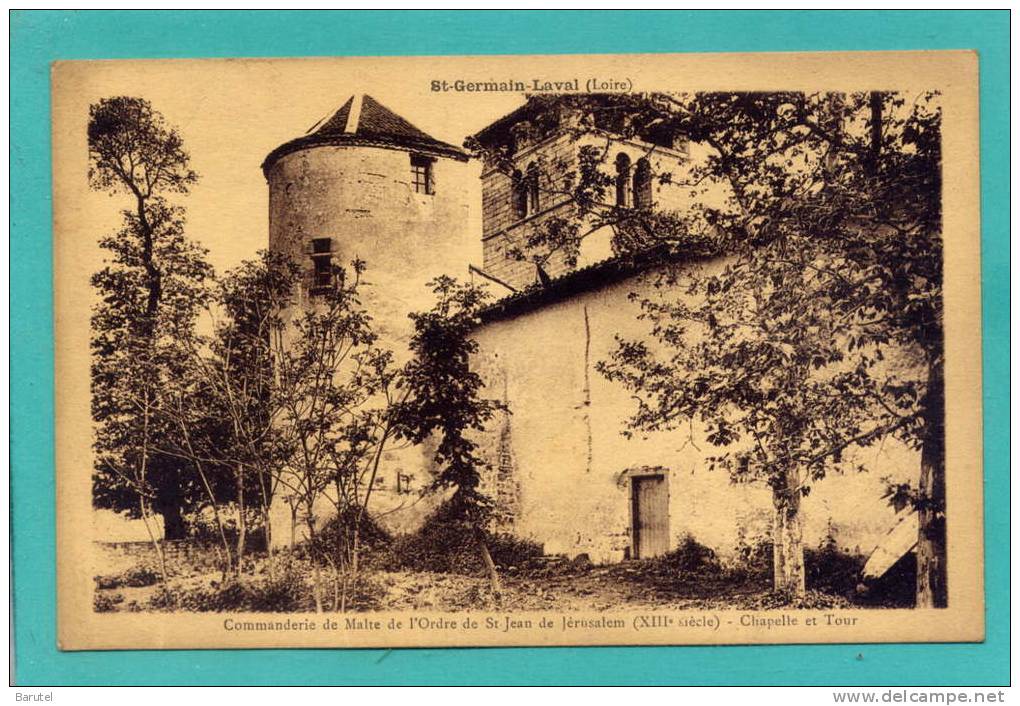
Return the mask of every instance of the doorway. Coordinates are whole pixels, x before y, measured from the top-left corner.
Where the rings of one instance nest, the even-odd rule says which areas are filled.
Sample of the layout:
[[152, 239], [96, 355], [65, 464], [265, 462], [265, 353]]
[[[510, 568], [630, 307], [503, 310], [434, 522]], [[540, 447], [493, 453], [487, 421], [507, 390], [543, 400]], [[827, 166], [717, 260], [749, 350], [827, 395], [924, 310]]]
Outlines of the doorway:
[[631, 495], [632, 518], [633, 557], [637, 559], [651, 558], [665, 553], [669, 548], [669, 513], [668, 490], [665, 476], [661, 474], [631, 477], [632, 491]]

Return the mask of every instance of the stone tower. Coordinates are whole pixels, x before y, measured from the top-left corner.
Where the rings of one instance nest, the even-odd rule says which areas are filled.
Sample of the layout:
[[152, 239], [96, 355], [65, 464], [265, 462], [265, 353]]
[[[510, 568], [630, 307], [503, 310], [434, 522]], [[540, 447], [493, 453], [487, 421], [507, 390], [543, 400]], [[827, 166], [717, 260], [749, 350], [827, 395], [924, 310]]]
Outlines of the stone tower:
[[[573, 219], [570, 175], [578, 171], [580, 150], [587, 147], [604, 156], [604, 170], [613, 175], [613, 185], [607, 190], [606, 201], [623, 208], [671, 210], [689, 206], [685, 191], [654, 177], [668, 172], [678, 184], [689, 167], [688, 147], [684, 139], [661, 127], [632, 131], [624, 123], [625, 112], [614, 108], [614, 96], [593, 94], [584, 96], [532, 96], [527, 103], [479, 131], [473, 138], [489, 154], [501, 155], [505, 160], [489, 160], [482, 166], [482, 269], [488, 276], [516, 290], [541, 283], [526, 242], [554, 219]], [[569, 263], [562, 252], [556, 253], [543, 264], [543, 275], [553, 279], [612, 258], [611, 231], [605, 227], [583, 238], [577, 263]]]
[[297, 299], [300, 306], [314, 305], [316, 293], [329, 284], [331, 265], [347, 266], [355, 257], [367, 262], [363, 300], [374, 318], [382, 342], [393, 347], [399, 358], [409, 330], [407, 312], [427, 306], [425, 283], [438, 274], [463, 274], [477, 237], [470, 225], [479, 187], [468, 164], [468, 157], [461, 149], [434, 139], [369, 96], [353, 95], [331, 116], [316, 124], [309, 132], [278, 147], [268, 155], [261, 166], [269, 187], [269, 248], [286, 255], [301, 266], [306, 278]]
[[[433, 305], [427, 281], [441, 274], [464, 276], [477, 240], [471, 213], [477, 213], [480, 201], [478, 177], [463, 150], [433, 138], [368, 95], [355, 95], [304, 135], [275, 148], [261, 165], [269, 188], [269, 249], [287, 256], [300, 266], [304, 278], [293, 305], [298, 310], [315, 306], [316, 298], [332, 285], [332, 266], [347, 267], [354, 258], [367, 263], [360, 298], [371, 316], [381, 346], [391, 349], [398, 363], [406, 359], [411, 323], [407, 314]], [[373, 503], [396, 527], [415, 520], [401, 509], [427, 481], [422, 448], [407, 448], [385, 452], [373, 490]], [[283, 498], [274, 498], [271, 514], [274, 544], [283, 544], [295, 538], [294, 519]], [[330, 508], [325, 506], [315, 513], [321, 521], [327, 519]]]

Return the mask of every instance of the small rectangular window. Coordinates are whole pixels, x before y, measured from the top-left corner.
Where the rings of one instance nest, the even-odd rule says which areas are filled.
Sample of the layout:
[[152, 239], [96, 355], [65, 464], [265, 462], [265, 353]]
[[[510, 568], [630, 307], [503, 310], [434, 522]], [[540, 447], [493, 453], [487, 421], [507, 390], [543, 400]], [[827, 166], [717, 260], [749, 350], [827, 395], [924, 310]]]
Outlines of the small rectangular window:
[[328, 255], [313, 257], [314, 269], [313, 287], [316, 289], [330, 288], [333, 283], [331, 257]]
[[313, 267], [311, 279], [311, 291], [312, 295], [323, 293], [333, 286], [332, 239], [327, 237], [325, 238], [312, 238], [311, 243], [311, 256]]
[[433, 160], [425, 156], [412, 154], [411, 159], [412, 184], [416, 193], [429, 194], [434, 194], [434, 187], [432, 171]]

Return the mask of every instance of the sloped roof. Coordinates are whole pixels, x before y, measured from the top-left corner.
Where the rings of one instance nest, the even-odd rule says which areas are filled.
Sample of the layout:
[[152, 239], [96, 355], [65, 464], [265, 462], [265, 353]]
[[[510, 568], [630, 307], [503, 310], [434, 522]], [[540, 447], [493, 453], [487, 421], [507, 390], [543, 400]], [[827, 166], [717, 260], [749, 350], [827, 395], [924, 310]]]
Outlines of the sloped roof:
[[642, 253], [630, 255], [616, 255], [582, 268], [572, 270], [549, 280], [546, 284], [535, 284], [496, 300], [479, 312], [480, 323], [485, 324], [518, 316], [544, 307], [550, 304], [633, 277], [660, 265], [706, 259], [702, 256], [672, 254], [666, 248], [652, 248]]
[[356, 145], [388, 147], [412, 151], [418, 151], [467, 161], [468, 156], [463, 150], [430, 136], [368, 95], [354, 95], [329, 117], [313, 126], [305, 135], [287, 142], [273, 150], [262, 163], [263, 172], [268, 175], [268, 171], [279, 158], [296, 151], [322, 145]]

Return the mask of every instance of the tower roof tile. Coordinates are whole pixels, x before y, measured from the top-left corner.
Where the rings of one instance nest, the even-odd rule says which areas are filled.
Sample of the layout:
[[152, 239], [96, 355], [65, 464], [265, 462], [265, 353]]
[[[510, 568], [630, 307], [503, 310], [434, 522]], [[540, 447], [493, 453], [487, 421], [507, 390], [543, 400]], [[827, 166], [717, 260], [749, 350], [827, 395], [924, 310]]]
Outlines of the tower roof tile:
[[368, 95], [355, 95], [350, 98], [331, 116], [315, 125], [303, 136], [287, 142], [273, 150], [263, 162], [262, 168], [265, 175], [278, 159], [293, 152], [311, 147], [327, 145], [355, 145], [378, 146], [430, 153], [466, 161], [468, 155], [459, 148], [436, 139], [430, 136]]

